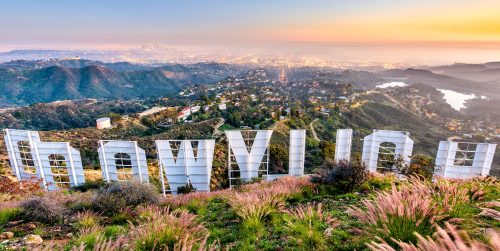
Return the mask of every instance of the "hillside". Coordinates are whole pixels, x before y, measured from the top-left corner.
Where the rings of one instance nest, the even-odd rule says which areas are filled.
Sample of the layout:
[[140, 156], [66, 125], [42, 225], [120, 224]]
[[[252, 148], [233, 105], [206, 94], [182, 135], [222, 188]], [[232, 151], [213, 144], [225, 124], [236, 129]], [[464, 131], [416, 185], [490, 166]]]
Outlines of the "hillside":
[[331, 180], [339, 177], [325, 169], [311, 177], [284, 177], [272, 182], [256, 181], [230, 189], [220, 189], [207, 193], [193, 192], [174, 196], [170, 195], [162, 196], [156, 185], [133, 182], [118, 182], [109, 184], [94, 182], [63, 192], [45, 192], [30, 183], [24, 183], [21, 189], [14, 189], [20, 185], [4, 176], [0, 176], [6, 186], [0, 186], [0, 194], [5, 201], [0, 208], [0, 225], [4, 232], [1, 247], [5, 250], [165, 250], [356, 250], [393, 251], [403, 247], [411, 247], [402, 250], [418, 250], [415, 246], [430, 246], [429, 250], [471, 250], [478, 251], [497, 250], [499, 233], [497, 202], [500, 194], [498, 181], [492, 178], [458, 181], [438, 179], [436, 183], [424, 178], [409, 177], [403, 180], [396, 179], [394, 175], [369, 175], [366, 170], [354, 166], [342, 167], [336, 165], [335, 169], [343, 168], [354, 178], [341, 181]]
[[159, 67], [150, 67], [138, 66], [126, 63], [105, 64], [97, 61], [79, 60], [64, 60], [60, 61], [16, 61], [0, 64], [0, 89], [4, 90], [0, 94], [0, 107], [23, 106], [35, 103], [90, 98], [117, 99], [140, 98], [167, 96], [172, 96], [176, 94], [184, 87], [189, 85], [213, 83], [229, 75], [237, 75], [241, 69], [237, 67], [215, 63], [202, 63], [191, 65], [167, 65]]
[[78, 128], [91, 127], [95, 127], [95, 120], [104, 116], [116, 116], [133, 115], [146, 109], [145, 102], [136, 100], [132, 101], [125, 101], [121, 100], [113, 101], [81, 100], [76, 101], [70, 101], [50, 103], [40, 103], [3, 112], [0, 112], [0, 129], [9, 128], [41, 130], [52, 130]]
[[496, 98], [500, 98], [500, 85], [494, 82], [478, 82], [446, 75], [437, 74], [429, 70], [408, 68], [404, 70], [400, 69], [388, 70], [379, 72], [380, 76], [390, 79], [397, 79], [403, 81], [407, 84], [411, 84], [422, 83], [436, 88], [453, 90], [458, 92], [467, 93], [474, 93], [477, 95], [484, 95], [488, 97]]
[[500, 83], [500, 62], [489, 62], [491, 63], [477, 64], [456, 64], [443, 66], [433, 67], [428, 68], [433, 72], [436, 73], [469, 80], [479, 82], [493, 82]]
[[361, 139], [367, 135], [372, 133], [373, 129], [399, 130], [410, 132], [411, 138], [415, 140], [414, 153], [425, 154], [429, 156], [434, 156], [437, 150], [438, 140], [445, 140], [450, 134], [438, 125], [433, 123], [427, 119], [421, 117], [407, 111], [397, 106], [380, 94], [372, 94], [366, 98], [370, 101], [357, 108], [343, 114], [343, 116], [335, 116], [325, 120], [321, 120], [321, 126], [316, 130], [321, 139], [327, 139], [331, 140], [335, 139], [336, 128], [352, 128], [354, 131], [353, 152], [361, 152], [362, 143]]
[[115, 71], [129, 71], [146, 70], [154, 67], [144, 65], [134, 64], [126, 62], [106, 63], [98, 61], [93, 60], [79, 59], [54, 59], [52, 60], [17, 60], [6, 62], [0, 64], [0, 68], [7, 68], [19, 70], [38, 69], [45, 68], [53, 66], [58, 66], [66, 68], [81, 68], [91, 66], [100, 66], [105, 67], [111, 69]]

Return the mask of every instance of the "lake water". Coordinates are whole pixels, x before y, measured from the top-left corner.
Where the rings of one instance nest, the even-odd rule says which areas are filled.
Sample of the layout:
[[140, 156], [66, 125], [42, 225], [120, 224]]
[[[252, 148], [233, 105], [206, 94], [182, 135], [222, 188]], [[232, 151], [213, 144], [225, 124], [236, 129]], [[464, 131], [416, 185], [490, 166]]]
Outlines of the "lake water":
[[404, 87], [408, 85], [403, 82], [389, 82], [387, 83], [382, 84], [375, 86], [378, 88], [382, 88], [399, 87]]
[[476, 94], [465, 94], [450, 90], [442, 89], [438, 89], [440, 92], [444, 94], [444, 98], [448, 104], [450, 104], [454, 109], [458, 111], [463, 108], [465, 108], [465, 103], [467, 100], [476, 98]]

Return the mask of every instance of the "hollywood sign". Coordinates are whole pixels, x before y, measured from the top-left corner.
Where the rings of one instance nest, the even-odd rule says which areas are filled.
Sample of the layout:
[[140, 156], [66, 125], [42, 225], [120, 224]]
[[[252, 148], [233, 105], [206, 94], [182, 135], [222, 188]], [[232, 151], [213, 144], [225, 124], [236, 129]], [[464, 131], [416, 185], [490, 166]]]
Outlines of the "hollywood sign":
[[[37, 131], [4, 129], [5, 141], [12, 169], [19, 181], [35, 177], [41, 179], [44, 187], [48, 190], [53, 190], [80, 185], [85, 182], [85, 178], [80, 153], [67, 142], [42, 142]], [[210, 192], [210, 182], [215, 145], [215, 140], [156, 140], [156, 148], [158, 153], [159, 175], [164, 193], [169, 192], [175, 194], [178, 188], [189, 183], [198, 191]], [[231, 187], [237, 180], [248, 180], [258, 177], [272, 179], [278, 177], [269, 173], [269, 145], [273, 130], [229, 130], [225, 132], [228, 142], [228, 174]], [[441, 141], [436, 158], [436, 175], [449, 178], [466, 178], [488, 175], [491, 167], [496, 144]], [[139, 147], [136, 141], [122, 141], [100, 140], [98, 151], [103, 178], [108, 182], [115, 181], [137, 180], [143, 182], [150, 182], [145, 151]], [[414, 143], [408, 132], [381, 130], [374, 130], [372, 134], [366, 136], [363, 140], [362, 160], [366, 165], [370, 172], [375, 172], [391, 164], [394, 159], [400, 157], [409, 163]], [[304, 176], [305, 147], [306, 130], [291, 130], [289, 146], [289, 172], [285, 175]], [[353, 129], [339, 129], [336, 136], [335, 161], [350, 161]]]

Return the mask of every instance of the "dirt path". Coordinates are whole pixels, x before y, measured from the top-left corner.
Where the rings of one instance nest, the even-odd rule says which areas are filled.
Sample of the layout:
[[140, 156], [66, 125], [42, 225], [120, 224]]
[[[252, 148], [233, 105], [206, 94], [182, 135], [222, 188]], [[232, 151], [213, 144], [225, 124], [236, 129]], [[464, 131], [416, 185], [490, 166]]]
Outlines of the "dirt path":
[[384, 95], [384, 97], [385, 97], [392, 102], [403, 109], [411, 113], [413, 112], [407, 108], [400, 102], [388, 94], [386, 93], [374, 90], [369, 90], [371, 91], [367, 91], [366, 94], [371, 94], [375, 93]]
[[309, 125], [313, 135], [313, 138], [318, 141], [321, 141], [317, 136], [316, 132], [314, 128], [313, 123], [319, 120], [318, 118], [317, 118], [313, 120]]
[[218, 123], [214, 126], [214, 130], [213, 137], [217, 137], [223, 134], [223, 132], [218, 129], [223, 125], [224, 125], [225, 121], [223, 118], [220, 118]]

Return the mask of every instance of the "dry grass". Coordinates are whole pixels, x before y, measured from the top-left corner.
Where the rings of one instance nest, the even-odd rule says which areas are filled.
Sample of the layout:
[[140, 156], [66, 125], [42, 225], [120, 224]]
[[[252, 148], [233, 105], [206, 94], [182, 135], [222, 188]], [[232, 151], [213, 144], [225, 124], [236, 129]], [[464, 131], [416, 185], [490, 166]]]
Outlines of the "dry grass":
[[28, 196], [40, 195], [44, 193], [44, 190], [41, 185], [41, 180], [37, 178], [33, 178], [28, 180], [18, 181], [14, 180], [14, 178], [7, 176], [0, 175], [0, 201], [1, 203], [18, 200]]
[[480, 216], [489, 217], [495, 219], [496, 221], [500, 221], [500, 212], [494, 209], [486, 208], [482, 208], [482, 212], [479, 214]]
[[[270, 194], [275, 197], [282, 196], [288, 196], [302, 191], [304, 187], [313, 187], [313, 184], [306, 178], [298, 178], [285, 176], [273, 182], [263, 181], [244, 185], [238, 189], [233, 190], [225, 189], [227, 190], [214, 191], [209, 193], [203, 192], [199, 192], [176, 195], [177, 196], [169, 195], [162, 199], [161, 204], [167, 205], [173, 208], [177, 208], [189, 205], [198, 204], [204, 204], [212, 198], [219, 197], [231, 199], [233, 196], [242, 197], [242, 195], [248, 195], [252, 194], [253, 197], [265, 196], [261, 194]], [[240, 199], [235, 199], [236, 201]]]
[[301, 205], [293, 209], [285, 211], [290, 218], [285, 219], [286, 224], [285, 228], [289, 234], [288, 239], [292, 240], [299, 248], [306, 250], [327, 250], [328, 246], [327, 244], [333, 230], [340, 225], [340, 222], [323, 211], [321, 203], [314, 205], [306, 205], [308, 206]]
[[216, 191], [208, 193], [209, 192], [197, 192], [185, 194], [173, 195], [168, 195], [161, 200], [161, 204], [169, 206], [173, 208], [177, 208], [189, 205], [194, 203], [199, 204], [203, 204], [212, 198], [224, 196], [231, 192], [228, 190], [222, 190], [220, 191]]
[[324, 213], [322, 207], [322, 203], [320, 203], [315, 206], [310, 204], [306, 205], [308, 206], [300, 205], [293, 209], [283, 211], [292, 217], [292, 219], [296, 219], [309, 222], [315, 221], [319, 221], [324, 222], [333, 227], [337, 226], [339, 222], [334, 218]]
[[81, 229], [91, 228], [95, 226], [99, 226], [100, 219], [100, 215], [91, 211], [87, 210], [86, 211], [78, 213], [74, 216], [75, 226], [76, 228]]
[[[395, 240], [414, 243], [418, 240], [416, 233], [427, 237], [436, 231], [436, 223], [448, 218], [457, 218], [450, 221], [458, 220], [463, 216], [469, 214], [468, 208], [472, 206], [480, 206], [486, 195], [492, 194], [492, 190], [498, 189], [498, 182], [493, 178], [477, 178], [466, 180], [450, 180], [439, 178], [432, 182], [415, 177], [411, 177], [398, 188], [393, 183], [391, 191], [382, 191], [376, 192], [374, 198], [362, 200], [362, 207], [352, 207], [348, 211], [351, 215], [359, 219], [365, 225], [364, 230], [369, 233], [377, 235], [395, 247]], [[498, 211], [491, 209], [483, 209], [482, 215], [498, 219]]]
[[273, 182], [265, 182], [267, 181], [245, 185], [241, 187], [240, 191], [231, 192], [226, 195], [229, 203], [236, 212], [238, 216], [245, 220], [251, 220], [249, 219], [259, 220], [263, 219], [272, 213], [280, 211], [284, 208], [284, 201], [289, 196], [302, 192], [305, 187], [313, 185], [305, 178], [298, 178], [285, 176]]
[[424, 182], [416, 178], [411, 178], [407, 185], [397, 188], [393, 183], [391, 191], [382, 191], [376, 192], [373, 199], [366, 199], [362, 201], [362, 207], [353, 207], [348, 209], [348, 213], [357, 218], [365, 225], [364, 231], [380, 236], [388, 242], [393, 238], [406, 241], [415, 242], [416, 238], [413, 233], [416, 232], [423, 234], [428, 234], [432, 233], [434, 223], [446, 217], [446, 209], [437, 203], [432, 198], [431, 188]]
[[437, 231], [434, 239], [428, 236], [426, 237], [416, 234], [418, 241], [417, 245], [394, 240], [400, 249], [396, 249], [384, 242], [380, 243], [372, 242], [366, 245], [373, 251], [394, 251], [398, 250], [409, 251], [491, 251], [500, 250], [500, 232], [493, 232], [489, 234], [489, 245], [480, 242], [476, 240], [471, 240], [467, 233], [458, 231], [453, 225], [446, 223], [446, 229], [443, 229], [438, 226], [436, 227]]
[[191, 239], [189, 235], [188, 235], [176, 244], [174, 246], [173, 251], [195, 251], [193, 250], [202, 251], [213, 251], [218, 250], [219, 246], [218, 248], [215, 243], [209, 245], [208, 243], [208, 239], [209, 235], [205, 236], [205, 237], [201, 243], [197, 243], [193, 240]]
[[231, 206], [235, 211], [238, 216], [244, 220], [261, 220], [263, 219], [272, 213], [281, 211], [284, 207], [284, 197], [280, 195], [262, 192], [255, 192], [239, 193], [235, 193], [227, 197]]
[[202, 225], [197, 222], [196, 216], [183, 210], [177, 211], [172, 211], [168, 208], [159, 208], [154, 206], [150, 206], [141, 209], [139, 215], [143, 216], [141, 224], [136, 226], [131, 225], [128, 236], [130, 244], [135, 250], [161, 250], [170, 249], [182, 242], [198, 244], [203, 242], [209, 231]]

